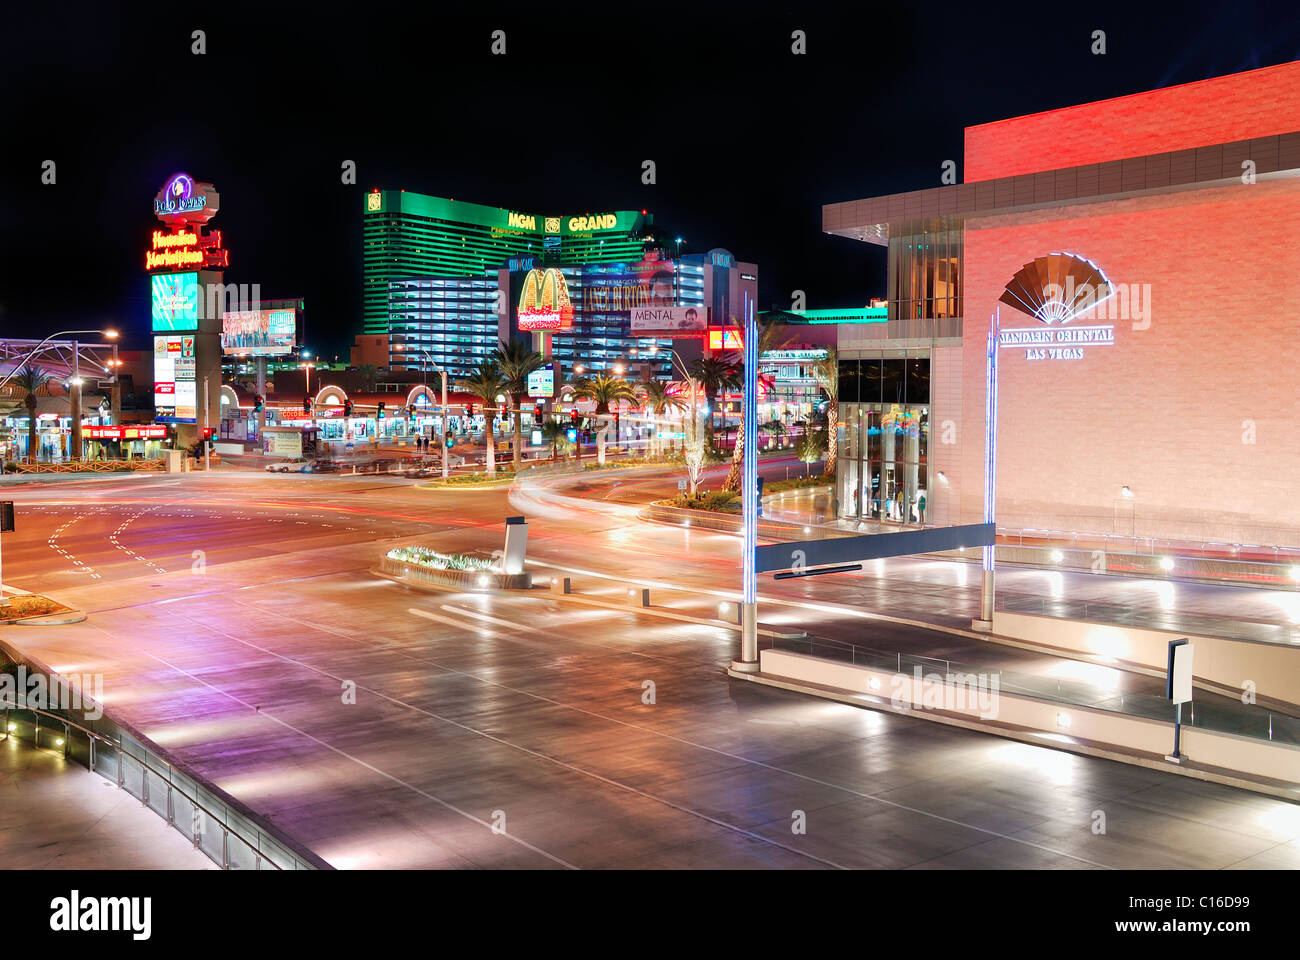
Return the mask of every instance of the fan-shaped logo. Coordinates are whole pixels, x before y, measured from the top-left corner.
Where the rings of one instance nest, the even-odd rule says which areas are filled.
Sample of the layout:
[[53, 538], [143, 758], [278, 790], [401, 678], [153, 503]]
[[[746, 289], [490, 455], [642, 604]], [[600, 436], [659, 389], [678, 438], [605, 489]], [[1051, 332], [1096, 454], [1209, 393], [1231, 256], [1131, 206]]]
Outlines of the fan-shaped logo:
[[999, 347], [1004, 348], [1024, 348], [1026, 360], [1082, 360], [1088, 346], [1113, 346], [1115, 341], [1113, 325], [1079, 325], [1064, 327], [1077, 317], [1107, 301], [1114, 295], [1115, 289], [1100, 267], [1086, 258], [1067, 253], [1050, 253], [1023, 265], [1007, 284], [999, 301], [1040, 321], [1046, 328], [999, 329]]
[[1047, 324], [1068, 323], [1078, 315], [1108, 300], [1114, 294], [1112, 284], [1099, 267], [1088, 259], [1070, 253], [1050, 253], [1023, 265], [1006, 285], [1000, 301]]

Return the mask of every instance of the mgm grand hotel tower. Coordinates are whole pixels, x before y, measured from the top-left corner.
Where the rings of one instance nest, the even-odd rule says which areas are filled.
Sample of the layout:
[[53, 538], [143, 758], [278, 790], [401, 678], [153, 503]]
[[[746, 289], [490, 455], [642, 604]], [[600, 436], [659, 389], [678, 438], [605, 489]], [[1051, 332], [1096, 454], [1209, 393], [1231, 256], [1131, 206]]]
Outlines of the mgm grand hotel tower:
[[638, 306], [696, 307], [702, 328], [689, 335], [702, 344], [704, 323], [729, 326], [740, 316], [745, 294], [756, 295], [757, 268], [720, 249], [674, 257], [658, 236], [648, 211], [593, 211], [561, 215], [542, 215], [397, 190], [376, 190], [363, 196], [363, 333], [358, 339], [364, 361], [392, 369], [445, 370], [453, 380], [467, 376], [504, 341], [531, 327], [515, 315], [529, 275], [559, 274], [567, 311], [550, 346], [558, 378], [570, 375], [577, 364], [590, 374], [626, 365], [640, 367], [643, 376], [671, 379], [669, 351], [653, 353], [644, 348], [673, 343], [632, 329], [631, 309]]

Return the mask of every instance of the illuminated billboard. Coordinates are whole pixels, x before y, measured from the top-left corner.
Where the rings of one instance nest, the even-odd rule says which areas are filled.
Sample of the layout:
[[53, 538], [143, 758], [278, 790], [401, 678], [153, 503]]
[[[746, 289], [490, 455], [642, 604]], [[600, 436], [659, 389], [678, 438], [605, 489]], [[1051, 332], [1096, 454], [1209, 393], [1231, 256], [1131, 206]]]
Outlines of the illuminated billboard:
[[145, 270], [220, 269], [229, 266], [228, 252], [221, 247], [221, 231], [212, 231], [206, 234], [181, 229], [171, 233], [155, 230], [152, 235], [151, 249], [146, 251]]
[[670, 306], [666, 307], [632, 307], [630, 318], [630, 331], [634, 334], [664, 333], [679, 336], [703, 337], [708, 327], [708, 310], [704, 307], [685, 306], [687, 307]]
[[197, 401], [194, 335], [165, 335], [154, 337], [154, 403], [157, 422], [197, 422]]
[[553, 363], [548, 363], [529, 374], [527, 380], [527, 393], [530, 398], [550, 398], [554, 396], [554, 387], [555, 375]]
[[713, 351], [722, 350], [743, 350], [743, 337], [739, 328], [715, 328], [708, 331], [709, 350]]
[[572, 328], [573, 311], [565, 278], [558, 269], [550, 268], [543, 270], [533, 268], [525, 277], [518, 306], [518, 329], [522, 331], [537, 330], [567, 331]]
[[676, 278], [673, 264], [663, 261], [645, 260], [633, 263], [593, 264], [584, 266], [582, 276], [582, 308], [584, 313], [628, 313], [639, 308], [673, 306], [676, 300]]
[[292, 353], [296, 345], [297, 316], [293, 308], [223, 312], [221, 342], [223, 353], [227, 355], [258, 356], [278, 356]]
[[151, 303], [152, 329], [156, 331], [196, 330], [198, 325], [199, 289], [197, 272], [176, 274], [155, 275], [150, 278], [152, 293]]

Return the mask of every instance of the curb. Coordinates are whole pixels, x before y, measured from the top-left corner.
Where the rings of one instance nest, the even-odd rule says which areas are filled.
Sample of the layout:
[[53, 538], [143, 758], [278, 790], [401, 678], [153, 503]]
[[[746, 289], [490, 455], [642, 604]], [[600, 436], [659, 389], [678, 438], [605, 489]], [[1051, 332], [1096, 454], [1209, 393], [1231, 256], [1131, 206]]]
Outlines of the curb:
[[[501, 574], [479, 571], [444, 570], [383, 556], [378, 565], [370, 569], [370, 573], [414, 585], [436, 585], [470, 590], [479, 589], [528, 590], [532, 588], [532, 575], [527, 572], [520, 574]], [[483, 577], [489, 578], [489, 583], [481, 584]]]
[[87, 620], [88, 616], [83, 610], [72, 610], [67, 612], [0, 622], [5, 626], [42, 626], [63, 625], [77, 623]]

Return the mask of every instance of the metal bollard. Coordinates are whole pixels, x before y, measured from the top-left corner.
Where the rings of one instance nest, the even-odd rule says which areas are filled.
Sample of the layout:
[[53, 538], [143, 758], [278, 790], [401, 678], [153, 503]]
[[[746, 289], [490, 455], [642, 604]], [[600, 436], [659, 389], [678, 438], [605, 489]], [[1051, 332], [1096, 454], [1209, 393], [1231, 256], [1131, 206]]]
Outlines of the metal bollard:
[[650, 588], [643, 588], [641, 591], [641, 607], [650, 607]]
[[562, 581], [562, 593], [567, 595], [572, 593], [572, 583], [571, 578], [565, 577]]

